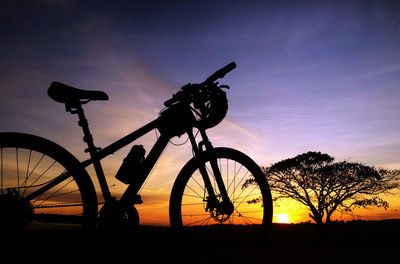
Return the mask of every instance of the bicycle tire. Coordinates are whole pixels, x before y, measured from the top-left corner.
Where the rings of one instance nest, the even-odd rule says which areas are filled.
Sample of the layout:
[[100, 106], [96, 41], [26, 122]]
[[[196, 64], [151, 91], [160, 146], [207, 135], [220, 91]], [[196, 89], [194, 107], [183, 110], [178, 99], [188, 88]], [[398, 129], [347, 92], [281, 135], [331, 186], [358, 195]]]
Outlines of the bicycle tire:
[[[258, 238], [268, 239], [272, 221], [272, 200], [269, 185], [263, 173], [260, 168], [253, 160], [243, 153], [233, 149], [225, 148], [214, 148], [213, 153], [205, 152], [198, 156], [193, 157], [183, 168], [177, 177], [172, 189], [169, 208], [170, 214], [170, 223], [174, 233], [181, 237], [186, 237], [187, 231], [202, 233], [208, 230], [211, 235], [221, 234], [225, 229], [225, 236], [236, 228], [239, 234], [255, 231]], [[211, 173], [211, 166], [207, 165], [212, 157], [216, 157], [228, 194], [234, 205], [234, 212], [229, 216], [217, 215], [207, 210], [207, 192], [198, 169], [200, 164], [205, 164], [208, 172]], [[216, 183], [213, 183], [214, 191], [217, 190]], [[259, 191], [259, 193], [253, 193], [254, 190]], [[248, 190], [249, 186], [252, 190]]]
[[[65, 225], [87, 231], [93, 231], [96, 226], [97, 208], [97, 198], [93, 184], [86, 170], [82, 168], [79, 161], [69, 152], [59, 145], [44, 138], [24, 133], [5, 132], [0, 134], [0, 206], [11, 216], [6, 219], [5, 213], [0, 221], [4, 222], [2, 227], [17, 233], [22, 230], [39, 229], [65, 229]], [[37, 197], [27, 202], [25, 198], [39, 188], [45, 185], [61, 173], [73, 171], [73, 175]], [[11, 228], [4, 223], [10, 224], [11, 220], [15, 221]], [[19, 216], [13, 217], [13, 213]], [[10, 195], [12, 189], [14, 194]]]

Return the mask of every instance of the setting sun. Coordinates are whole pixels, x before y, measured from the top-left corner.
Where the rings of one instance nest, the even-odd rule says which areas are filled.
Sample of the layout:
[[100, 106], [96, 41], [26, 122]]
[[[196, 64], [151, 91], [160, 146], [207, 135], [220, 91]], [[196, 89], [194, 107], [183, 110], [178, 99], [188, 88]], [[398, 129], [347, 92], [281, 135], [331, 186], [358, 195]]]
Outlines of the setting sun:
[[276, 223], [289, 223], [290, 221], [289, 222], [289, 218], [288, 214], [277, 214], [276, 216], [275, 214]]

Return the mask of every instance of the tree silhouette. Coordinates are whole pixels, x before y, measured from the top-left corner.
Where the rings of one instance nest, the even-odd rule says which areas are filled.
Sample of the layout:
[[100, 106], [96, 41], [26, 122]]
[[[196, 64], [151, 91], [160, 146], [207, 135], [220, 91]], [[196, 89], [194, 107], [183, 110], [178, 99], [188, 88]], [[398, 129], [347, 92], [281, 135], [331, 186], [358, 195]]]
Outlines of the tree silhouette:
[[334, 158], [327, 154], [322, 154], [319, 152], [308, 152], [298, 156], [278, 162], [267, 168], [263, 168], [265, 174], [273, 192], [278, 196], [274, 199], [287, 198], [291, 198], [305, 205], [310, 211], [309, 216], [318, 224], [323, 224], [325, 219], [325, 223], [330, 223], [332, 214], [336, 211], [349, 212], [355, 208], [371, 206], [382, 207], [386, 210], [389, 206], [388, 202], [380, 198], [378, 195], [389, 192], [391, 190], [399, 187], [400, 174], [400, 170], [392, 170], [378, 169], [358, 163], [349, 162], [345, 161], [341, 162], [334, 162]]

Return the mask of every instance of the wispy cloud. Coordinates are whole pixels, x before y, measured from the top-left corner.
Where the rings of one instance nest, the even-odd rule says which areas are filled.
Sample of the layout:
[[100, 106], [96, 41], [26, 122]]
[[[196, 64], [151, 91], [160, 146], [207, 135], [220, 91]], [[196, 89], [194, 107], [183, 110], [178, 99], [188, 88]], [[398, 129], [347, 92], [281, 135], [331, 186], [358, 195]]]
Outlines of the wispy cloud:
[[[398, 120], [400, 56], [398, 49], [400, 39], [397, 28], [399, 24], [398, 3], [350, 1], [345, 3], [320, 1], [303, 1], [290, 4], [279, 2], [261, 1], [250, 5], [243, 2], [224, 4], [208, 1], [200, 5], [172, 1], [165, 4], [154, 5], [151, 1], [140, 2], [132, 1], [121, 4], [106, 2], [96, 5], [80, 1], [44, 1], [1, 1], [0, 8], [2, 27], [0, 78], [0, 131], [21, 131], [41, 135], [59, 143], [83, 160], [88, 156], [83, 151], [82, 132], [76, 124], [77, 118], [65, 112], [62, 105], [51, 101], [45, 93], [51, 81], [56, 80], [84, 89], [103, 90], [111, 97], [109, 102], [91, 102], [84, 107], [97, 145], [103, 147], [157, 117], [163, 103], [186, 82], [198, 82], [229, 61], [235, 60], [239, 67], [223, 80], [233, 88], [227, 91], [230, 106], [227, 118], [208, 132], [215, 146], [226, 146], [241, 149], [263, 166], [310, 150], [323, 151], [338, 157], [349, 157], [375, 165], [393, 167], [399, 165], [397, 148], [400, 128]], [[169, 146], [148, 183], [151, 192], [145, 193], [155, 204], [168, 197], [163, 192], [170, 188], [178, 171], [191, 156], [190, 144], [181, 147]], [[113, 177], [128, 148], [104, 160], [107, 176], [118, 195], [124, 188]], [[137, 141], [149, 151], [156, 138], [155, 132]], [[181, 143], [185, 138], [172, 139]]]

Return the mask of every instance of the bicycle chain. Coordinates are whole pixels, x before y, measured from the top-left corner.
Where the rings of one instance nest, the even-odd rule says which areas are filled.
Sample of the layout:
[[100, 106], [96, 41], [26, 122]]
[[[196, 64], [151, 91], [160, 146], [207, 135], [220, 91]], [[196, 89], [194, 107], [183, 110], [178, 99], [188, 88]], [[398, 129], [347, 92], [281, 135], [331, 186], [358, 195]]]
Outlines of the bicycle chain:
[[[35, 209], [52, 208], [70, 207], [79, 206], [83, 206], [83, 203], [73, 203], [69, 204], [63, 204], [53, 205], [37, 206], [32, 207]], [[104, 204], [104, 202], [100, 202], [102, 203], [97, 203], [100, 204]]]

